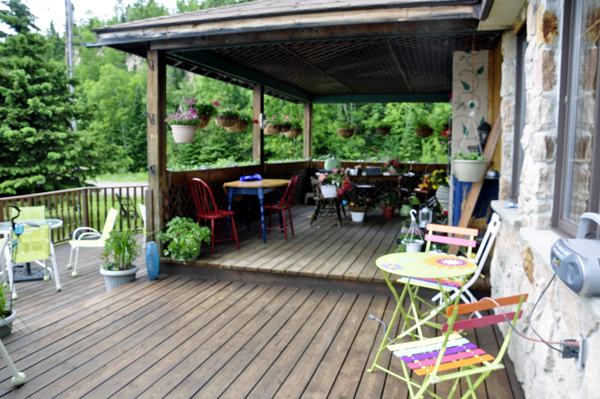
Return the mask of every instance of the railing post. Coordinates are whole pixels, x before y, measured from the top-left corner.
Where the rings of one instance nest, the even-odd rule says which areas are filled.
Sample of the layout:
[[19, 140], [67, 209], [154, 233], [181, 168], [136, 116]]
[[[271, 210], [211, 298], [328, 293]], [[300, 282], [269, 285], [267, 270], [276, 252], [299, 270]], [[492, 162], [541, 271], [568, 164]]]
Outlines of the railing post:
[[89, 227], [89, 218], [88, 197], [88, 188], [86, 188], [82, 190], [83, 194], [82, 205], [81, 203], [82, 208], [83, 218], [83, 226], [88, 227]]
[[154, 212], [152, 211], [153, 207], [153, 197], [151, 188], [147, 188], [145, 192], [146, 212], [146, 241], [154, 241]]

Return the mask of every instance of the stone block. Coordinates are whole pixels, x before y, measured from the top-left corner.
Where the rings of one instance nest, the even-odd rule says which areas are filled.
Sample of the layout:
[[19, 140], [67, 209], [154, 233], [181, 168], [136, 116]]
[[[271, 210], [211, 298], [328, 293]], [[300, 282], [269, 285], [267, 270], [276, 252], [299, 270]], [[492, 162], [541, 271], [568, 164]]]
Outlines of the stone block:
[[528, 6], [527, 13], [527, 41], [531, 41], [535, 37], [536, 33], [536, 15], [538, 7], [537, 1], [530, 1]]
[[547, 214], [548, 215], [540, 214], [530, 214], [523, 217], [522, 222], [523, 227], [534, 227], [544, 229], [549, 229], [551, 226], [551, 215]]
[[540, 5], [537, 11], [536, 28], [536, 38], [538, 45], [547, 44], [556, 44], [558, 37], [558, 21], [556, 17], [552, 11], [544, 9], [543, 5]]
[[529, 45], [526, 50], [525, 57], [525, 84], [526, 90], [535, 90], [535, 79], [531, 79], [535, 74], [536, 65], [538, 50], [537, 46]]
[[544, 161], [548, 162], [554, 160], [555, 144], [554, 138], [544, 133], [537, 133], [532, 135], [530, 143], [530, 152], [531, 156], [534, 161]]
[[516, 38], [512, 31], [505, 31], [502, 37], [501, 48], [502, 54], [504, 59], [516, 59], [517, 55], [516, 47]]
[[534, 269], [533, 259], [533, 255], [530, 248], [527, 245], [523, 245], [522, 251], [523, 263], [523, 267], [524, 271], [528, 278], [531, 284], [534, 284], [535, 282], [533, 275]]
[[511, 182], [509, 178], [504, 176], [501, 176], [499, 180], [499, 199], [505, 200], [510, 199], [511, 186]]
[[578, 332], [582, 334], [584, 338], [590, 337], [593, 333], [597, 331], [600, 325], [599, 320], [589, 310], [581, 301], [577, 301], [577, 317], [579, 324], [579, 328]]
[[514, 96], [515, 92], [516, 76], [516, 70], [515, 65], [511, 62], [504, 61], [502, 64], [502, 78], [501, 89], [500, 93], [501, 97], [505, 97]]
[[554, 107], [553, 102], [549, 93], [545, 93], [536, 97], [535, 97], [531, 103], [528, 103], [529, 124], [532, 126], [533, 132], [537, 132], [551, 129], [554, 125]]
[[504, 98], [501, 103], [501, 109], [500, 111], [502, 119], [502, 130], [505, 132], [512, 131], [514, 123], [514, 100], [511, 98]]
[[556, 66], [554, 60], [554, 51], [550, 50], [540, 50], [537, 54], [537, 59], [534, 77], [536, 90], [539, 92], [549, 91], [555, 86], [556, 80]]

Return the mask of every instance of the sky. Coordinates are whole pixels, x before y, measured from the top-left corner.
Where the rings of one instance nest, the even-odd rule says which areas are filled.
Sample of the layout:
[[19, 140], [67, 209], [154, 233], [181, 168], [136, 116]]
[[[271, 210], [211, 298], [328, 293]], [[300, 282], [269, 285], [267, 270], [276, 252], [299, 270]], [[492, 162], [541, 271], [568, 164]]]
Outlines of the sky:
[[[40, 29], [43, 34], [49, 27], [52, 20], [54, 22], [55, 29], [61, 33], [64, 31], [65, 17], [65, 0], [24, 0], [30, 9], [33, 15], [37, 16], [36, 24]], [[94, 16], [104, 18], [114, 15], [114, 10], [117, 0], [70, 0], [74, 8], [74, 20], [77, 21], [85, 18], [88, 11], [92, 12]], [[170, 10], [175, 8], [176, 0], [160, 0], [156, 2], [163, 4]], [[135, 2], [135, 0], [124, 0], [123, 4], [130, 4]]]

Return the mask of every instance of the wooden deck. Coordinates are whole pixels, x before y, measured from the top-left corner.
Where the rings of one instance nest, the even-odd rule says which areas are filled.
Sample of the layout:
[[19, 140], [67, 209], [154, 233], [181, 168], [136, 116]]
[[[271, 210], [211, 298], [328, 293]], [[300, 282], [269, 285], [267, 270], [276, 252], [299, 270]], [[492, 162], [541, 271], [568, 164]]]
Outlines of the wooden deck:
[[[80, 276], [72, 279], [66, 269], [68, 246], [59, 246], [57, 250], [63, 289], [60, 293], [55, 292], [53, 282], [31, 282], [18, 284], [19, 297], [15, 306], [22, 320], [17, 323], [19, 330], [3, 340], [17, 366], [27, 374], [27, 382], [20, 389], [11, 388], [6, 367], [0, 367], [0, 397], [7, 398], [324, 398], [407, 398], [407, 390], [403, 383], [381, 371], [366, 372], [383, 337], [380, 324], [367, 318], [371, 314], [389, 321], [394, 308], [393, 299], [388, 296], [299, 288], [292, 285], [274, 285], [188, 278], [179, 276], [163, 276], [157, 281], [148, 281], [144, 272], [138, 273], [138, 279], [106, 294], [98, 269], [100, 250], [82, 250]], [[492, 374], [480, 389], [480, 398], [524, 398], [509, 359], [505, 358], [506, 369]], [[498, 349], [499, 331], [488, 328], [478, 330], [469, 337], [493, 355]], [[391, 356], [385, 353], [380, 364], [389, 364]], [[393, 359], [391, 369], [398, 371], [398, 359]], [[440, 383], [436, 388], [440, 394], [448, 387]], [[376, 225], [367, 223], [365, 227], [369, 230]]]

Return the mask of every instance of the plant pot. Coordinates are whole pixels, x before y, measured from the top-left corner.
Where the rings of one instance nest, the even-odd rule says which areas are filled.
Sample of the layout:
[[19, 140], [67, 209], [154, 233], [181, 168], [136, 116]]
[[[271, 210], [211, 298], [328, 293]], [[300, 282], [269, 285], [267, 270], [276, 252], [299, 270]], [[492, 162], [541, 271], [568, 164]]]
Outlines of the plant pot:
[[386, 218], [393, 218], [394, 216], [395, 207], [382, 207], [383, 212], [383, 216]]
[[488, 164], [487, 161], [458, 160], [457, 160], [453, 160], [452, 163], [452, 169], [453, 173], [457, 180], [464, 182], [478, 182], [483, 180], [485, 176], [487, 169]]
[[11, 334], [12, 330], [12, 324], [17, 317], [17, 313], [15, 309], [11, 310], [11, 315], [1, 320], [0, 321], [0, 338], [8, 335]]
[[172, 132], [175, 143], [189, 143], [193, 142], [195, 135], [196, 126], [176, 125], [171, 125]]
[[215, 119], [215, 123], [219, 126], [224, 128], [233, 126], [236, 122], [238, 119], [238, 115], [222, 114], [218, 115]]
[[354, 222], [364, 222], [365, 212], [355, 212], [351, 210], [351, 215], [353, 223]]
[[391, 132], [391, 128], [387, 127], [376, 127], [376, 132], [381, 135], [386, 135], [390, 133]]
[[395, 176], [399, 174], [398, 173], [396, 169], [392, 166], [389, 166], [387, 170], [388, 170], [388, 171], [391, 176]]
[[105, 277], [106, 290], [109, 291], [118, 287], [128, 282], [132, 281], [136, 279], [136, 274], [139, 268], [136, 266], [132, 269], [120, 271], [111, 271], [100, 268], [100, 273]]
[[337, 131], [338, 135], [343, 138], [351, 138], [355, 133], [355, 129], [345, 128], [338, 128]]
[[449, 206], [449, 204], [450, 190], [448, 186], [439, 186], [437, 190], [435, 195], [439, 203], [442, 205], [443, 211], [447, 211]]
[[247, 130], [248, 129], [248, 125], [247, 121], [238, 119], [233, 125], [229, 127], [225, 127], [225, 129], [231, 132], [242, 132]]
[[303, 129], [299, 128], [292, 128], [286, 132], [284, 132], [285, 136], [289, 138], [295, 138], [301, 136], [303, 132]]
[[290, 131], [292, 128], [291, 124], [287, 123], [283, 123], [285, 124], [281, 124], [281, 128], [280, 133], [284, 133]]
[[201, 129], [205, 127], [209, 124], [211, 116], [209, 115], [201, 114], [203, 115], [198, 115], [199, 121], [199, 125], [198, 123], [197, 129]]
[[418, 137], [423, 138], [425, 138], [431, 136], [433, 133], [433, 128], [429, 127], [419, 127], [415, 129], [415, 131]]
[[409, 253], [421, 252], [422, 246], [424, 242], [421, 240], [415, 240], [415, 241], [411, 243], [406, 243], [403, 239], [402, 244], [406, 245], [406, 252]]
[[337, 196], [337, 191], [338, 187], [334, 185], [321, 185], [320, 189], [322, 194], [324, 198], [336, 198]]
[[278, 134], [282, 131], [283, 125], [281, 124], [273, 124], [269, 123], [264, 129], [264, 134], [269, 135], [274, 135]]

